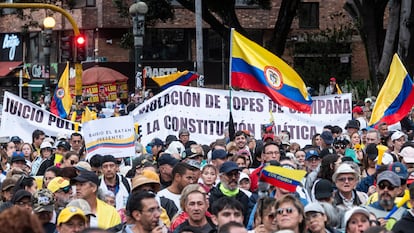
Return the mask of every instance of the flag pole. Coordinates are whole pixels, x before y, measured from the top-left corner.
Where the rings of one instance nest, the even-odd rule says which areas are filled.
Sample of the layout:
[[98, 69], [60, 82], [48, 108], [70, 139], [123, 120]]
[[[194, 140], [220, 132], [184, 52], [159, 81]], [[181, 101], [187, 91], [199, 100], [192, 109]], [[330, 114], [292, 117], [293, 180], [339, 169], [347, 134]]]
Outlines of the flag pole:
[[232, 42], [234, 29], [235, 28], [231, 28], [230, 35], [229, 52], [230, 53], [229, 56], [229, 106], [230, 104], [229, 109], [231, 114], [232, 110], [232, 84], [231, 86], [232, 77], [231, 79], [232, 73], [232, 46], [233, 40]]
[[232, 87], [231, 83], [232, 69], [232, 44], [233, 34], [234, 28], [231, 28], [230, 36], [229, 51], [230, 52], [229, 57], [229, 122], [228, 126], [229, 136], [229, 141], [235, 140], [234, 139], [235, 133], [234, 122], [232, 114]]

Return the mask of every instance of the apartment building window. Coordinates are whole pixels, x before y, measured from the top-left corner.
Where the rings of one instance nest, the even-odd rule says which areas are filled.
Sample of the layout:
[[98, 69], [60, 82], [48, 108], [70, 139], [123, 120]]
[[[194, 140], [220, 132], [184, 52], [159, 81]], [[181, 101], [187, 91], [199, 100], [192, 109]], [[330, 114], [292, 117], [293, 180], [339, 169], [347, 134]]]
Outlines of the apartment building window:
[[299, 17], [299, 27], [304, 29], [309, 28], [319, 28], [319, 3], [317, 2], [304, 2], [300, 4]]
[[251, 7], [255, 8], [259, 6], [258, 5], [251, 2], [254, 2], [251, 0], [236, 0], [235, 2], [235, 6], [238, 8], [247, 8], [245, 7], [249, 8]]
[[143, 55], [145, 60], [188, 60], [188, 35], [184, 29], [150, 29], [146, 31], [145, 38]]
[[95, 7], [96, 5], [96, 0], [86, 0], [86, 7]]

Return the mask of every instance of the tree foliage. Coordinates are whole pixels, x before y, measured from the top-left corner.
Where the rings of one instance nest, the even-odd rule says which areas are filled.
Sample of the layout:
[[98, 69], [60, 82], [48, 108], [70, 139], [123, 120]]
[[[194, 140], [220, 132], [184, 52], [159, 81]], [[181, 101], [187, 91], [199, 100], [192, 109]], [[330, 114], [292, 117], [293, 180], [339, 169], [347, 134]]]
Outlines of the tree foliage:
[[[347, 0], [344, 8], [353, 18], [366, 49], [370, 78], [372, 82], [374, 95], [378, 92], [380, 86], [385, 80], [394, 53], [398, 53], [404, 63], [412, 67], [414, 59], [414, 51], [411, 49], [413, 28], [412, 26], [413, 18], [412, 12], [413, 7], [412, 0]], [[389, 9], [387, 30], [384, 29], [385, 9]]]

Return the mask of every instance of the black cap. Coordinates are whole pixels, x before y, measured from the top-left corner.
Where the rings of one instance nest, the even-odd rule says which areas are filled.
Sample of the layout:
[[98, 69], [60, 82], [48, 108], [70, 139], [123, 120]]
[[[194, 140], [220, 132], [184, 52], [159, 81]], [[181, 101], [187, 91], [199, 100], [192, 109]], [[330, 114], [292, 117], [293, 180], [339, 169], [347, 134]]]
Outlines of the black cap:
[[174, 141], [178, 141], [178, 138], [174, 135], [168, 135], [165, 140], [165, 144], [168, 145], [172, 142]]
[[359, 122], [356, 120], [349, 120], [345, 127], [345, 129], [351, 128], [358, 129], [360, 128]]
[[236, 163], [232, 161], [227, 161], [223, 163], [220, 168], [219, 172], [222, 173], [228, 173], [232, 171], [237, 170], [239, 171], [240, 169], [237, 164], [238, 163]]
[[164, 146], [164, 144], [162, 140], [158, 138], [154, 138], [148, 145], [152, 147], [155, 146]]
[[175, 158], [170, 154], [166, 153], [162, 154], [158, 159], [158, 166], [161, 166], [167, 164], [173, 166], [175, 166], [178, 162], [179, 164], [179, 160]]
[[378, 154], [377, 144], [373, 143], [369, 143], [371, 144], [366, 145], [365, 150], [366, 154], [369, 159], [374, 160], [377, 158]]
[[23, 140], [18, 136], [12, 136], [10, 140], [12, 142], [20, 142]]
[[57, 147], [62, 147], [66, 150], [69, 151], [71, 147], [69, 143], [70, 142], [64, 141], [59, 141], [56, 147], [59, 148]]
[[218, 159], [222, 159], [223, 160], [227, 158], [227, 153], [226, 151], [221, 149], [216, 149], [218, 150], [214, 150], [212, 153], [212, 160]]
[[11, 163], [17, 162], [20, 161], [25, 162], [25, 160], [24, 156], [22, 152], [13, 152], [12, 158], [11, 159]]
[[12, 203], [15, 204], [19, 201], [20, 201], [24, 198], [28, 197], [28, 198], [32, 199], [32, 194], [29, 192], [25, 190], [21, 189], [16, 192], [11, 200]]
[[332, 184], [329, 180], [323, 179], [322, 179], [318, 181], [317, 182], [315, 185], [315, 197], [317, 200], [324, 199], [332, 197], [333, 188]]
[[97, 175], [93, 172], [89, 171], [81, 171], [81, 173], [79, 175], [72, 179], [72, 181], [76, 183], [77, 182], [84, 183], [89, 181], [95, 184], [99, 187], [99, 179]]
[[102, 165], [107, 162], [112, 162], [116, 164], [117, 164], [117, 161], [113, 155], [104, 155], [101, 159], [101, 163]]

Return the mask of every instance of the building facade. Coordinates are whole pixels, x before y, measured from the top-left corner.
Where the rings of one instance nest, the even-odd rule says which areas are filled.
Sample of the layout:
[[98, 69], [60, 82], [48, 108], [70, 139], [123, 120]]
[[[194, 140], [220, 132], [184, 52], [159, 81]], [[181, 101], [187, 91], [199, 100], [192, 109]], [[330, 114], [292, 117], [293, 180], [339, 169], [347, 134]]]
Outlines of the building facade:
[[[299, 12], [293, 23], [283, 58], [299, 72], [307, 84], [318, 90], [318, 84], [327, 85], [330, 76], [335, 76], [339, 81], [367, 79], [369, 77], [364, 47], [358, 35], [353, 35], [351, 19], [343, 9], [345, 0], [303, 0]], [[112, 0], [76, 0], [76, 9], [68, 10], [76, 21], [82, 33], [87, 36], [87, 60], [83, 63], [84, 69], [96, 65], [110, 67], [129, 77], [128, 83], [130, 91], [133, 91], [135, 83], [133, 49], [122, 48], [125, 33], [131, 32], [131, 17], [121, 17]], [[142, 63], [147, 77], [163, 75], [184, 70], [195, 70], [196, 52], [195, 15], [173, 1], [175, 16], [173, 20], [147, 25], [145, 32]], [[23, 96], [31, 98], [43, 89], [39, 88], [39, 80], [44, 79], [44, 60], [43, 45], [44, 35], [40, 27], [30, 27], [22, 32], [22, 26], [28, 23], [3, 10], [3, 15], [0, 19], [1, 38], [16, 36], [21, 42], [15, 51], [17, 55], [11, 61], [6, 55], [13, 49], [3, 45], [0, 64], [0, 86], [5, 90], [17, 90], [19, 67], [23, 62], [29, 64], [23, 76], [26, 86], [23, 91]], [[204, 22], [203, 26], [204, 72], [206, 86], [225, 88], [228, 83], [228, 51], [222, 38]], [[264, 10], [255, 6], [247, 5], [245, 0], [237, 0], [237, 14], [240, 22], [252, 39], [266, 46], [271, 36], [279, 11], [281, 0], [272, 0], [271, 10]], [[56, 79], [63, 70], [61, 55], [61, 38], [73, 34], [71, 23], [60, 14], [45, 10], [33, 12], [25, 9], [25, 14], [29, 14], [39, 23], [47, 14], [55, 17], [56, 25], [53, 29], [50, 61], [52, 85], [57, 83]], [[332, 31], [349, 30], [350, 34], [342, 38], [336, 38], [336, 43], [328, 45], [327, 41], [333, 38]], [[154, 84], [147, 78], [147, 87], [154, 88]]]

